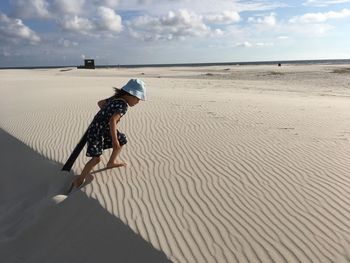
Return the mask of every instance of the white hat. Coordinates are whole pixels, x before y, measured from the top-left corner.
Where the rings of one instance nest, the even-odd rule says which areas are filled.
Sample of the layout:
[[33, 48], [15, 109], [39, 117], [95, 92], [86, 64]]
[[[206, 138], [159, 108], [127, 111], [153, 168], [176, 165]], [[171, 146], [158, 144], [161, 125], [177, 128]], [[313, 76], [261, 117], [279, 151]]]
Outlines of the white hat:
[[130, 79], [126, 85], [122, 87], [122, 90], [144, 101], [146, 100], [146, 89], [145, 84], [142, 80], [138, 79]]

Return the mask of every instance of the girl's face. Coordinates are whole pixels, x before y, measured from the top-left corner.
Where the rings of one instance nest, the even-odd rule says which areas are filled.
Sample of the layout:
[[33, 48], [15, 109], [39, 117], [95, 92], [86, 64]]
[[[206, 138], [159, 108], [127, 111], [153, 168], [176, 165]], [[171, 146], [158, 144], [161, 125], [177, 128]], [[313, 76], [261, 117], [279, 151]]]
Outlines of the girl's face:
[[130, 107], [134, 106], [139, 103], [140, 99], [134, 96], [127, 96], [129, 97], [128, 99], [128, 103]]

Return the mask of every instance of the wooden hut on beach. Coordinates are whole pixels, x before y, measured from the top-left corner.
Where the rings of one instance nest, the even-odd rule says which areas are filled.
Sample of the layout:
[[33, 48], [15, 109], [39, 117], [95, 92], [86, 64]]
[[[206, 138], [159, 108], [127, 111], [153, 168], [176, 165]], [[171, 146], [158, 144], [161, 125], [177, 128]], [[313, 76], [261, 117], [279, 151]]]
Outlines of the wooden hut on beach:
[[84, 66], [78, 66], [79, 69], [83, 68], [86, 69], [95, 69], [95, 66], [94, 59], [84, 59]]

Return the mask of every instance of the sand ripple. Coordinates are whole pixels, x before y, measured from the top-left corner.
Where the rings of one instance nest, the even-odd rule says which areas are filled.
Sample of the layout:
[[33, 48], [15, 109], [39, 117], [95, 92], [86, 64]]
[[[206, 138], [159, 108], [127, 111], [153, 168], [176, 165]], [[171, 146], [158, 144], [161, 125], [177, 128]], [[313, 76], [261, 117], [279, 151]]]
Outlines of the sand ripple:
[[[338, 135], [350, 129], [349, 108], [347, 99], [293, 96], [229, 92], [219, 94], [204, 80], [169, 80], [148, 79], [151, 100], [131, 109], [121, 123], [120, 129], [127, 134], [129, 143], [123, 151], [122, 157], [128, 164], [127, 168], [108, 170], [94, 174], [94, 180], [82, 190], [88, 195], [96, 199], [111, 214], [119, 218], [155, 247], [162, 250], [174, 262], [339, 262], [349, 260], [350, 234], [350, 212], [349, 141], [340, 139]], [[85, 98], [69, 98], [62, 95], [44, 97], [45, 105], [34, 107], [39, 102], [38, 98], [22, 102], [31, 110], [6, 115], [1, 113], [1, 127], [49, 159], [63, 163], [96, 112], [95, 100], [106, 94], [87, 86]], [[74, 172], [79, 173], [87, 159], [82, 154], [74, 167]], [[229, 88], [231, 82], [219, 80], [221, 86]], [[205, 92], [192, 88], [200, 86], [207, 88]], [[4, 109], [11, 113], [11, 105], [6, 105]], [[108, 154], [104, 154], [103, 164], [107, 161]]]

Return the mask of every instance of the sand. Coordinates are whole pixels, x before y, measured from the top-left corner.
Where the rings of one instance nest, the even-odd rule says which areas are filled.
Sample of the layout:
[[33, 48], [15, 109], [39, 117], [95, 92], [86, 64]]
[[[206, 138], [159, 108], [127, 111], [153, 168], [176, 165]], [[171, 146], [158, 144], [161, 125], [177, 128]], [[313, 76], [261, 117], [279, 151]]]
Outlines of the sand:
[[[349, 65], [285, 65], [281, 67], [273, 66], [226, 66], [191, 68], [148, 68], [80, 70], [76, 69], [0, 70], [0, 140], [1, 144], [0, 173], [0, 258], [6, 262], [270, 262], [350, 262], [350, 78]], [[131, 108], [119, 124], [120, 130], [127, 135], [128, 143], [123, 150], [121, 158], [128, 163], [128, 167], [100, 171], [106, 164], [110, 151], [104, 153], [102, 162], [90, 177], [87, 186], [69, 195], [65, 194], [73, 177], [79, 174], [88, 158], [82, 152], [70, 173], [59, 171], [99, 108], [96, 101], [111, 95], [113, 86], [120, 87], [133, 77], [139, 77], [147, 83], [149, 100]]]

